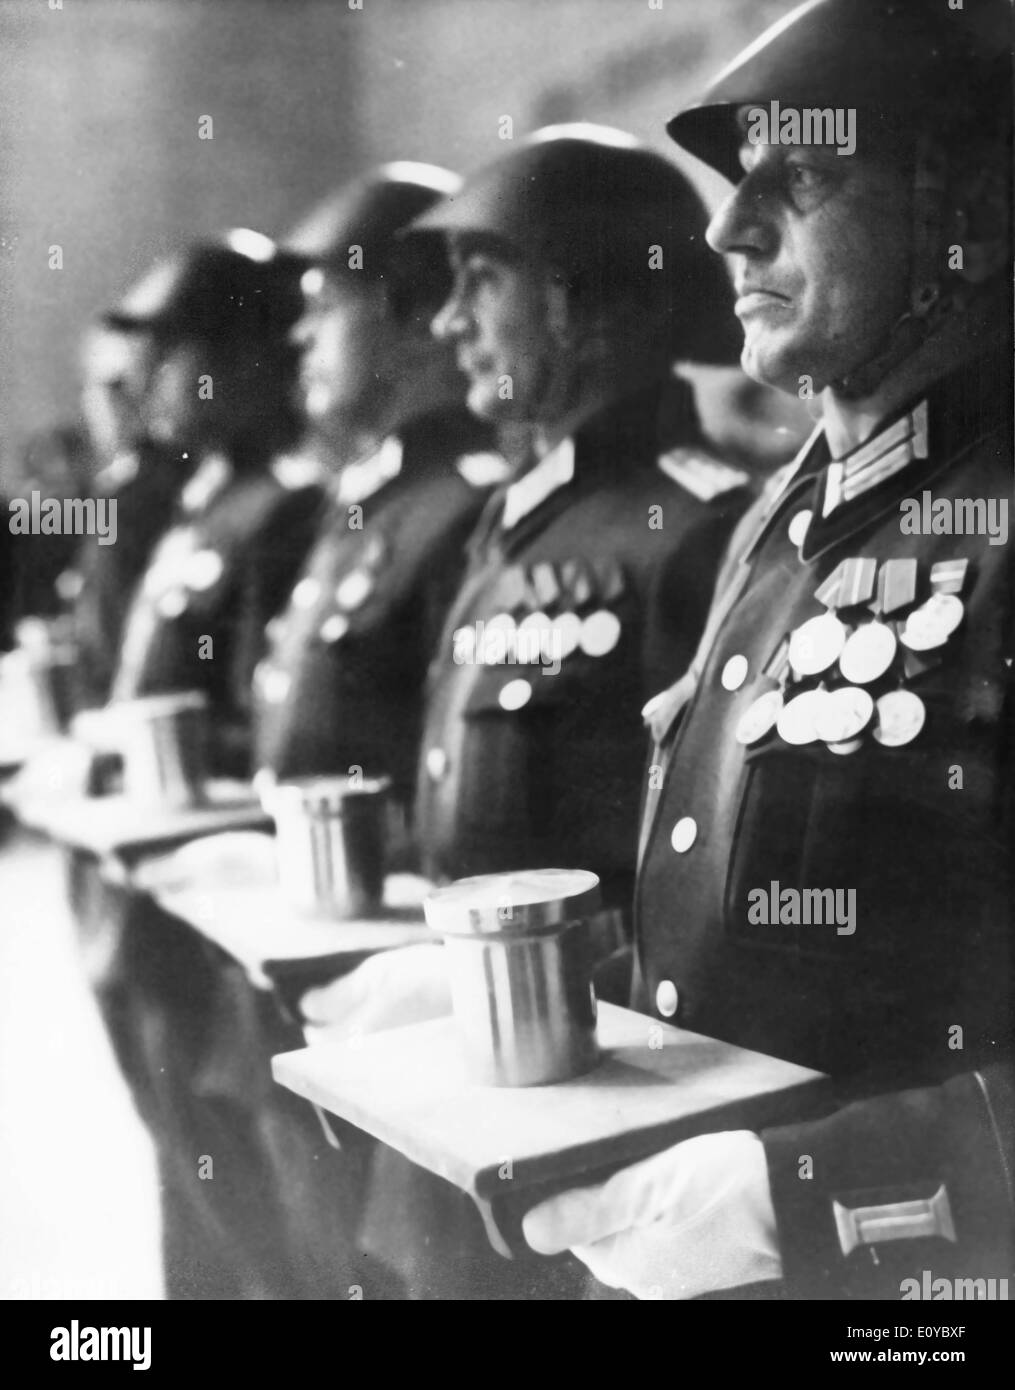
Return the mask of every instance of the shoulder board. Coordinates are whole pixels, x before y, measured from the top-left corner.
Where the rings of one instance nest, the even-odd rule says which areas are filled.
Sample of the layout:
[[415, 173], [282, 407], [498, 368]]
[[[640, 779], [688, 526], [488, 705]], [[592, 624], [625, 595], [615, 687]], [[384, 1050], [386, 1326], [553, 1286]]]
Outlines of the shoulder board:
[[316, 458], [309, 454], [286, 454], [278, 457], [271, 463], [271, 473], [279, 484], [287, 490], [295, 491], [319, 483], [322, 477], [322, 469]]
[[506, 480], [510, 473], [509, 465], [501, 455], [491, 451], [465, 454], [457, 460], [456, 467], [462, 478], [472, 487], [477, 488], [492, 487]]
[[745, 485], [749, 480], [748, 475], [700, 451], [684, 448], [676, 448], [659, 457], [658, 466], [662, 472], [701, 501], [708, 502], [723, 494]]

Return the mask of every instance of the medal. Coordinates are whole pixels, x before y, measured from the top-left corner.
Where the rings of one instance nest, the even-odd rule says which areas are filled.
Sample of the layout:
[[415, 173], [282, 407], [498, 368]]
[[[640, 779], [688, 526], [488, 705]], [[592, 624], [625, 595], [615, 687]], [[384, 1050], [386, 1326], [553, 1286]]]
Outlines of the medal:
[[621, 624], [616, 615], [606, 609], [600, 609], [591, 614], [582, 623], [580, 638], [580, 645], [584, 653], [591, 657], [603, 657], [614, 649], [621, 635]]
[[828, 751], [838, 755], [849, 755], [859, 750], [863, 745], [864, 741], [862, 737], [858, 737], [851, 740], [839, 743], [831, 743], [827, 744]]
[[926, 718], [925, 706], [918, 696], [907, 690], [900, 689], [883, 695], [877, 702], [877, 725], [874, 731], [874, 738], [885, 747], [902, 747], [915, 739], [922, 729]]
[[847, 628], [830, 612], [808, 620], [791, 634], [789, 646], [789, 661], [795, 675], [800, 678], [818, 675], [828, 670], [838, 658], [847, 640]]
[[903, 644], [913, 651], [919, 652], [932, 650], [943, 645], [962, 622], [964, 607], [962, 600], [953, 594], [936, 593], [909, 615], [900, 637]]
[[320, 583], [312, 577], [308, 576], [300, 580], [294, 588], [290, 601], [293, 607], [302, 610], [312, 609], [316, 604], [320, 595]]
[[516, 622], [510, 614], [500, 613], [483, 624], [482, 641], [477, 644], [476, 659], [479, 664], [497, 665], [506, 662], [509, 652], [514, 653], [517, 630]]
[[842, 676], [854, 685], [865, 685], [875, 682], [888, 671], [895, 657], [897, 649], [897, 639], [892, 629], [884, 623], [874, 621], [861, 626], [848, 638], [839, 659], [839, 666]]
[[757, 698], [742, 715], [736, 727], [735, 733], [736, 741], [745, 746], [753, 745], [766, 735], [775, 727], [783, 706], [783, 696], [779, 690], [771, 690]]
[[554, 618], [552, 622], [552, 630], [559, 645], [560, 659], [568, 658], [579, 646], [582, 628], [582, 620], [575, 614], [571, 612], [565, 612]]
[[197, 552], [190, 558], [186, 570], [186, 582], [188, 587], [197, 591], [204, 591], [214, 586], [222, 575], [224, 565], [221, 557], [215, 550], [205, 549]]
[[874, 712], [874, 701], [868, 692], [855, 686], [849, 686], [826, 694], [815, 718], [816, 736], [826, 743], [840, 745], [855, 739], [869, 724]]
[[827, 691], [820, 689], [805, 692], [797, 696], [782, 708], [778, 716], [776, 725], [779, 735], [785, 742], [794, 746], [801, 746], [818, 740], [817, 721], [828, 695]]

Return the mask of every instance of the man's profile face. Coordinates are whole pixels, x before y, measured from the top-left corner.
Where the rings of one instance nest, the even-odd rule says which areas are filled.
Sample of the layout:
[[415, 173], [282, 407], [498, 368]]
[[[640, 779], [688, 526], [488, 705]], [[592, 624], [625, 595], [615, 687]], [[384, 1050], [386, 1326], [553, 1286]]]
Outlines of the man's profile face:
[[299, 384], [304, 413], [314, 428], [327, 437], [341, 437], [348, 431], [366, 426], [377, 408], [377, 398], [385, 392], [385, 364], [391, 344], [392, 327], [381, 290], [375, 286], [346, 285], [320, 271], [310, 271], [305, 278], [308, 286], [303, 314], [292, 335], [300, 350]]
[[436, 337], [454, 343], [458, 365], [468, 379], [467, 405], [474, 414], [486, 420], [540, 422], [552, 385], [568, 367], [559, 361], [559, 340], [552, 334], [549, 321], [548, 273], [540, 267], [512, 257], [506, 247], [503, 255], [484, 242], [463, 238], [449, 249], [454, 282], [450, 296], [431, 325]]
[[752, 144], [745, 141], [740, 153], [745, 175], [714, 216], [706, 234], [710, 245], [729, 259], [737, 298], [735, 310], [746, 335], [740, 362], [753, 379], [797, 395], [807, 377], [815, 394], [876, 355], [889, 329], [909, 307], [911, 224], [911, 180], [902, 169], [859, 154], [840, 156], [834, 147]]

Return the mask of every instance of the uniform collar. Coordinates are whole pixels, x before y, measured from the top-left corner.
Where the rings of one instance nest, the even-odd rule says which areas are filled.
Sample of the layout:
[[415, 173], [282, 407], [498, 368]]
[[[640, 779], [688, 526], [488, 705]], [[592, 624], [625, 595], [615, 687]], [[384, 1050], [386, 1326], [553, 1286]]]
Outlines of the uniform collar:
[[181, 491], [180, 502], [184, 512], [191, 515], [206, 510], [211, 503], [228, 485], [234, 477], [234, 470], [228, 459], [221, 453], [211, 453], [202, 460]]
[[345, 506], [361, 503], [374, 495], [401, 474], [404, 455], [404, 447], [401, 439], [396, 436], [389, 436], [382, 443], [375, 453], [358, 462], [347, 464], [339, 476], [337, 490], [338, 501]]
[[503, 530], [511, 530], [522, 519], [537, 509], [546, 499], [573, 480], [575, 471], [575, 446], [573, 436], [564, 439], [545, 455], [534, 467], [506, 489], [500, 524]]
[[838, 459], [830, 459], [823, 431], [807, 443], [803, 464], [793, 478], [790, 489], [798, 502], [803, 478], [814, 478], [811, 498], [812, 518], [800, 549], [800, 560], [808, 562], [898, 506], [899, 500], [924, 488], [957, 458], [999, 427], [1009, 402], [998, 373], [995, 353], [966, 364], [933, 384], [883, 421], [863, 443]]

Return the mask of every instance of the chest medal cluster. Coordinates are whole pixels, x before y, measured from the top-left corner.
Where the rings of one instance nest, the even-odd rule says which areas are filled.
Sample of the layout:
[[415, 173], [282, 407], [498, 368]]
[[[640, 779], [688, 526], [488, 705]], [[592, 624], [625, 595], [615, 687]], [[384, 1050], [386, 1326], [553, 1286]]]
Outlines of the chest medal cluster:
[[[579, 653], [593, 659], [605, 658], [620, 644], [624, 624], [615, 610], [627, 590], [625, 578], [618, 564], [596, 565], [577, 558], [555, 563], [543, 561], [506, 570], [496, 596], [501, 606], [495, 615], [472, 626], [459, 626], [454, 632], [455, 663], [477, 665], [539, 664], [553, 666]], [[523, 708], [532, 696], [532, 686], [526, 679], [509, 680], [500, 692], [499, 703], [507, 712]]]
[[927, 717], [922, 699], [904, 684], [936, 664], [965, 615], [961, 596], [969, 569], [967, 559], [934, 564], [929, 573], [930, 597], [917, 605], [918, 561], [914, 558], [879, 561], [869, 556], [844, 559], [814, 593], [825, 611], [805, 621], [782, 640], [763, 673], [778, 684], [755, 699], [738, 721], [734, 737], [745, 747], [756, 744], [773, 732], [788, 745], [801, 746], [821, 742], [834, 754], [847, 755], [860, 750], [868, 733], [882, 747], [904, 747], [920, 735]]

